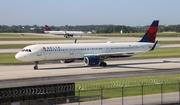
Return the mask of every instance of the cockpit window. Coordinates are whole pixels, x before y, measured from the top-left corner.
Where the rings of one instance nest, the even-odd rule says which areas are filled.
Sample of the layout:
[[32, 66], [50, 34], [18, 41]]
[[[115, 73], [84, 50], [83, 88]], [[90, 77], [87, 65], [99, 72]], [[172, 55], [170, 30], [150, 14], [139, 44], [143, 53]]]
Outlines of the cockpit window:
[[31, 49], [22, 49], [22, 52], [31, 52]]

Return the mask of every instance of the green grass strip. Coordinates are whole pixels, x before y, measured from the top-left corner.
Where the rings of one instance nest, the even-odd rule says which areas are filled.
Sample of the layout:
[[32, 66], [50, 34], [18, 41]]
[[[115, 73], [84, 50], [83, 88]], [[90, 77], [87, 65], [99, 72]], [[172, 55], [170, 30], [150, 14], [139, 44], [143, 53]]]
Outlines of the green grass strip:
[[22, 63], [22, 61], [20, 61], [15, 58], [15, 54], [0, 54], [0, 64], [9, 64]]
[[2, 44], [1, 46], [0, 44], [0, 49], [12, 49], [21, 48], [19, 49], [25, 48], [23, 47], [30, 45], [28, 44]]
[[[149, 76], [145, 76], [126, 78], [115, 78], [109, 79], [95, 80], [89, 81], [77, 82], [75, 83], [76, 87], [76, 94], [78, 97], [79, 93], [79, 88], [80, 90], [80, 94], [81, 96], [85, 96], [101, 94], [101, 89], [103, 89], [104, 98], [111, 98], [118, 97], [122, 97], [122, 88], [124, 96], [129, 96], [142, 95], [142, 85], [143, 87], [143, 94], [145, 95], [150, 94], [154, 94], [161, 93], [161, 84], [163, 88], [162, 92], [165, 93], [171, 92], [175, 92], [179, 91], [179, 82], [180, 74], [173, 74], [171, 75], [167, 75]], [[157, 84], [156, 83], [149, 85], [143, 85], [140, 83], [139, 82], [137, 86], [130, 86], [131, 83], [133, 84], [133, 81], [138, 81], [136, 82], [147, 80], [156, 80], [163, 81], [161, 80], [167, 81], [172, 79], [174, 78], [178, 78], [174, 80], [175, 81], [171, 83], [167, 83]], [[121, 84], [122, 82], [129, 85], [129, 86], [124, 86]], [[112, 85], [112, 84], [117, 87], [114, 88], [110, 86]], [[98, 85], [97, 89], [93, 87], [96, 85]], [[87, 100], [85, 99], [81, 100], [83, 101]], [[109, 88], [107, 87], [109, 86], [112, 88]], [[87, 86], [89, 88], [86, 90]], [[102, 83], [106, 83], [107, 84], [102, 84]]]
[[133, 58], [141, 58], [156, 57], [163, 57], [176, 56], [180, 56], [180, 48], [172, 48], [160, 49], [156, 48], [155, 50], [144, 53], [139, 55], [133, 56]]
[[[98, 36], [111, 37], [141, 37], [145, 34], [143, 33], [125, 33], [119, 34], [121, 33], [103, 33], [101, 34], [86, 34], [89, 36]], [[157, 37], [180, 37], [180, 33], [157, 33]]]
[[[142, 95], [142, 86], [136, 86], [134, 87], [125, 87], [121, 88], [123, 87], [115, 88], [107, 88], [109, 89], [104, 88], [102, 89], [103, 93], [103, 99], [111, 98], [122, 97], [122, 88], [123, 90], [123, 96], [125, 97], [129, 96], [133, 96]], [[159, 84], [155, 85], [145, 86], [143, 86], [143, 95], [156, 94], [162, 93], [161, 92], [161, 85]], [[180, 91], [179, 90], [179, 83], [174, 83], [170, 84], [163, 84], [162, 88], [163, 93], [176, 92]], [[97, 89], [87, 90], [81, 90], [80, 93], [81, 96], [92, 96], [94, 95], [101, 94], [101, 88]], [[79, 91], [76, 91], [75, 94], [77, 96], [79, 95]], [[86, 101], [89, 99], [81, 99], [81, 101]], [[97, 98], [92, 99], [90, 100], [96, 100]]]
[[65, 37], [59, 38], [26, 38], [22, 37], [20, 38], [0, 38], [0, 41], [31, 41], [44, 40], [76, 40], [74, 39], [81, 40], [94, 40], [98, 38], [63, 38]]
[[14, 39], [14, 37], [16, 38], [27, 37], [25, 38], [30, 37], [48, 37], [46, 36], [42, 34], [43, 35], [39, 35], [27, 34], [22, 34], [18, 33], [20, 34], [0, 34], [1, 39], [2, 38], [4, 37], [8, 38], [13, 37]]
[[180, 44], [180, 41], [178, 40], [173, 40], [175, 41], [171, 40], [169, 41], [160, 41], [157, 43], [164, 44]]

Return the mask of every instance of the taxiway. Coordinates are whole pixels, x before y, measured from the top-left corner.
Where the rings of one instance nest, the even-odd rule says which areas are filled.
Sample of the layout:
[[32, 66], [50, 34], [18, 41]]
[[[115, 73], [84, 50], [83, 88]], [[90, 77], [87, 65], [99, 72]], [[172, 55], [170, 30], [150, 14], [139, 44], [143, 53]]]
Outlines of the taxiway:
[[175, 74], [176, 74], [180, 73], [180, 57], [175, 57], [177, 58], [172, 58], [140, 59], [117, 59], [114, 61], [107, 61], [108, 66], [104, 68], [99, 66], [88, 67], [84, 66], [82, 62], [67, 63], [63, 64], [59, 63], [54, 64], [50, 63], [44, 64], [40, 64], [38, 70], [33, 70], [33, 65], [1, 65], [0, 72], [0, 87], [9, 87], [24, 86], [49, 84], [62, 83], [70, 83], [80, 81], [90, 80], [94, 80], [108, 78], [117, 78], [130, 77], [137, 76], [154, 75]]

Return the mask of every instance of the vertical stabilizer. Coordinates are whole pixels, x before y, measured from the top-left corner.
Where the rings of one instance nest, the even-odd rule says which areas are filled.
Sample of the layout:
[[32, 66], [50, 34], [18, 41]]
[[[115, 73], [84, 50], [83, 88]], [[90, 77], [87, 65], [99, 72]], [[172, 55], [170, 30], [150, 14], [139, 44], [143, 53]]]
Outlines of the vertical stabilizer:
[[47, 25], [45, 25], [45, 30], [47, 31], [51, 31], [50, 27]]
[[148, 29], [142, 38], [139, 42], [150, 42], [154, 43], [156, 39], [156, 35], [158, 28], [159, 20], [154, 20], [151, 25], [150, 25]]

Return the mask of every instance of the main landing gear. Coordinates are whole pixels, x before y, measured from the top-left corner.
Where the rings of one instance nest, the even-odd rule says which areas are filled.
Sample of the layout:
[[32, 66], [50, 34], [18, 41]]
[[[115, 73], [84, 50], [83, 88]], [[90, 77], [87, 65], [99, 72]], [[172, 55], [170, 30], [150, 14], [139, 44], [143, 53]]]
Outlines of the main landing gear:
[[35, 70], [39, 69], [38, 68], [38, 61], [34, 61], [35, 64], [34, 69]]
[[107, 66], [106, 62], [100, 62], [100, 66], [105, 67]]
[[70, 36], [66, 35], [63, 36], [66, 38], [70, 38]]

